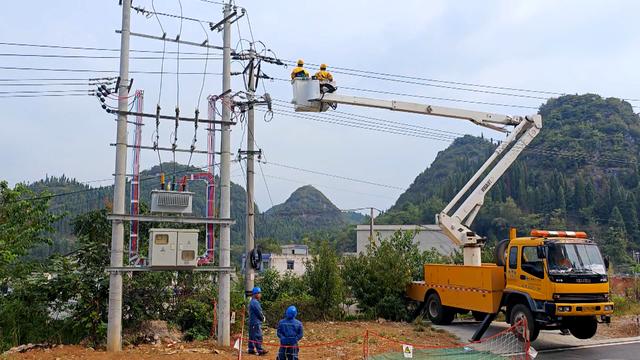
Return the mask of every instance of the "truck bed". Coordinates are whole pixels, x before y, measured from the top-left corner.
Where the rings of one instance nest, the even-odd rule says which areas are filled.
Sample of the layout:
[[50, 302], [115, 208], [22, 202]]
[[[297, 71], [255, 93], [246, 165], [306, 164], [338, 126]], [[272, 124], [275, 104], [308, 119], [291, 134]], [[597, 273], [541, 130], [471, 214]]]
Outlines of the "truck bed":
[[439, 264], [425, 264], [424, 269], [424, 281], [413, 282], [407, 289], [407, 294], [411, 299], [421, 302], [425, 301], [426, 294], [430, 291], [436, 291], [440, 297], [443, 305], [456, 308], [487, 313], [496, 313], [499, 307], [505, 285], [504, 267], [493, 264], [483, 264], [479, 266], [449, 265]]

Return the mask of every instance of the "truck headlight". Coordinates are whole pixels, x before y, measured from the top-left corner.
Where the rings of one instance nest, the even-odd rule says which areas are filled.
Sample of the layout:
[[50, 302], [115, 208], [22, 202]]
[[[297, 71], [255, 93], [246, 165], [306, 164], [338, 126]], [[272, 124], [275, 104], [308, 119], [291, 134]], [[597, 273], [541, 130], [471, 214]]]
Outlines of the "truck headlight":
[[558, 306], [557, 309], [558, 312], [570, 312], [571, 310], [571, 306]]
[[605, 311], [612, 311], [613, 309], [613, 305], [605, 305], [604, 308]]

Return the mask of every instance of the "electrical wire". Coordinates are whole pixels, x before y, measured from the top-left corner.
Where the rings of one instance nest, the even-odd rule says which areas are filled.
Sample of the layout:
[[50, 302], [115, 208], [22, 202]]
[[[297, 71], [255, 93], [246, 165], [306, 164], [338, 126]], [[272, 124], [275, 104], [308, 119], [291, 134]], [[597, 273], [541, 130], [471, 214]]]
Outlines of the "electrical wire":
[[158, 16], [156, 11], [155, 10], [155, 6], [154, 4], [155, 0], [151, 0], [151, 5], [154, 11], [155, 16], [159, 26], [163, 34], [163, 43], [160, 72], [160, 78], [159, 91], [157, 105], [160, 106], [161, 101], [161, 97], [163, 85], [164, 68], [164, 64], [166, 49], [166, 33]]
[[[28, 67], [6, 66], [0, 66], [1, 71], [2, 70], [34, 71], [68, 72], [91, 73], [118, 73], [118, 71], [110, 70], [77, 69], [67, 68], [44, 68]], [[157, 75], [162, 73], [156, 71], [130, 70], [129, 73], [140, 74], [144, 74]], [[181, 72], [180, 75], [197, 75], [202, 76], [202, 72]], [[223, 73], [205, 73], [208, 75], [216, 75], [221, 76]], [[166, 72], [165, 70], [164, 74], [175, 74], [175, 72]]]
[[405, 188], [376, 182], [348, 177], [330, 173], [321, 171], [306, 169], [294, 166], [273, 162], [264, 162], [265, 165], [271, 165], [279, 167], [284, 168], [310, 173], [312, 174], [325, 176], [355, 182], [381, 187], [399, 190], [405, 190]]
[[[397, 74], [386, 73], [346, 67], [332, 66], [333, 72], [354, 76], [358, 76], [370, 78], [385, 77], [381, 80], [388, 80], [385, 78], [394, 78], [398, 79], [411, 80], [415, 82], [426, 82], [475, 87], [498, 90], [555, 95], [561, 96], [568, 93], [564, 92], [532, 89], [491, 85], [447, 80]], [[85, 46], [68, 46], [44, 44], [35, 44], [12, 42], [0, 42], [0, 45], [60, 49], [120, 52], [120, 50], [115, 48], [83, 47]], [[132, 49], [131, 52], [161, 53], [159, 51], [147, 50], [140, 50]], [[640, 102], [640, 99], [634, 98], [625, 98], [623, 100], [630, 102]], [[295, 64], [294, 60], [281, 60], [286, 63]], [[211, 3], [215, 3], [223, 5], [225, 3], [212, 1]], [[202, 53], [190, 53], [194, 55], [205, 55]], [[313, 63], [306, 63], [309, 65], [318, 65]], [[518, 94], [508, 94], [510, 95], [518, 96]], [[548, 99], [544, 96], [542, 99]], [[468, 88], [463, 91], [468, 91]], [[207, 2], [205, 0], [200, 1]]]
[[[96, 47], [74, 46], [53, 45], [45, 44], [31, 44], [27, 43], [5, 42], [0, 42], [0, 45], [22, 47], [44, 48], [51, 49], [79, 50], [88, 51], [98, 51], [115, 52], [120, 53], [120, 48], [104, 48]], [[130, 52], [162, 54], [162, 51], [154, 50], [130, 49]], [[198, 52], [184, 52], [183, 50], [182, 55], [205, 55], [204, 53]], [[175, 54], [175, 52], [170, 51], [166, 54]], [[222, 55], [220, 52], [218, 55]]]
[[[177, 42], [176, 67], [176, 108], [179, 108], [180, 100], [180, 46], [181, 42], [179, 41]], [[177, 37], [178, 41], [182, 34], [183, 22], [183, 9], [181, 0], [177, 0], [180, 8], [180, 20], [179, 31]], [[175, 153], [174, 156], [175, 159]], [[205, 73], [206, 75], [206, 70]]]
[[[47, 54], [29, 54], [7, 53], [0, 53], [0, 57], [23, 57], [46, 58], [52, 58], [75, 59], [119, 59], [120, 56], [89, 55], [69, 55]], [[133, 60], [159, 60], [163, 59], [162, 57], [154, 56], [133, 56], [128, 59]], [[184, 57], [180, 60], [195, 60], [199, 61], [208, 59], [205, 57]], [[221, 60], [222, 58], [221, 56], [216, 58], [212, 58], [210, 59]]]
[[262, 165], [263, 164], [259, 161], [258, 163], [262, 177], [271, 205], [273, 208], [274, 204], [273, 199], [267, 182], [266, 177], [263, 170]]

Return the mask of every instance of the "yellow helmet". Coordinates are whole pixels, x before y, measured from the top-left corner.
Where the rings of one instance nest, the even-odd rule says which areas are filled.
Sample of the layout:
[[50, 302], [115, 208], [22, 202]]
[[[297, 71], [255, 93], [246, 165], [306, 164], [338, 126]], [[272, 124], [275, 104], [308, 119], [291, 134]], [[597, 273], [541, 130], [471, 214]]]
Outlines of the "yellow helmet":
[[327, 66], [327, 65], [323, 63], [323, 64], [320, 65], [320, 69], [322, 70], [326, 70]]
[[304, 65], [304, 61], [301, 59], [300, 58], [297, 62], [297, 66], [302, 66]]

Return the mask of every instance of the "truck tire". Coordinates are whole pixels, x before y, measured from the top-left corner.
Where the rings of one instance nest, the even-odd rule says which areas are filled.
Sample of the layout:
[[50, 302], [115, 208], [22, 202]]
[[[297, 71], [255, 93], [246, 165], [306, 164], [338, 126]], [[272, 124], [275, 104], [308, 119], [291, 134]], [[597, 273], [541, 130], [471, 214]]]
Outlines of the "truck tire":
[[[510, 323], [512, 326], [514, 325], [524, 318], [527, 324], [529, 341], [532, 342], [536, 340], [539, 334], [540, 329], [536, 324], [532, 314], [528, 306], [524, 304], [517, 304], [510, 310]], [[522, 336], [522, 334], [520, 333], [517, 335]]]
[[579, 339], [588, 339], [592, 337], [596, 334], [597, 328], [597, 321], [595, 317], [577, 317], [572, 320], [569, 329], [570, 333], [575, 337]]
[[495, 261], [498, 266], [505, 266], [506, 264], [506, 250], [508, 246], [510, 240], [509, 239], [505, 239], [498, 242], [495, 248], [494, 253]]
[[453, 320], [455, 316], [455, 312], [447, 307], [442, 305], [441, 300], [438, 294], [434, 292], [430, 294], [427, 298], [426, 303], [426, 309], [427, 315], [429, 319], [433, 324], [440, 325], [449, 325]]

